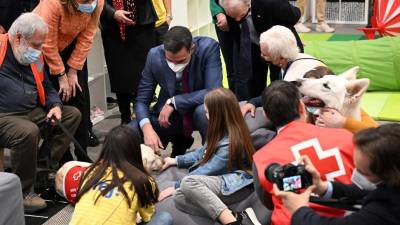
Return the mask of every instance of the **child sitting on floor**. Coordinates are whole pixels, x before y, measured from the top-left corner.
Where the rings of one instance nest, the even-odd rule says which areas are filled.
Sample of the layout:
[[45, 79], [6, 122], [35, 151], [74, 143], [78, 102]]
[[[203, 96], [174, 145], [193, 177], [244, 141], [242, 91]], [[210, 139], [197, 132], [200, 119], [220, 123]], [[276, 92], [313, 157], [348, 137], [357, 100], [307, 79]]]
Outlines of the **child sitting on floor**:
[[138, 213], [146, 225], [172, 225], [172, 217], [167, 212], [155, 212], [155, 205], [158, 195], [158, 188], [153, 178], [148, 174], [144, 168], [141, 155], [140, 140], [139, 134], [134, 133], [131, 129], [125, 126], [119, 126], [112, 129], [106, 137], [102, 151], [97, 161], [88, 168], [81, 180], [76, 200], [77, 200], [74, 213], [70, 225], [83, 224], [87, 225], [108, 224], [117, 225], [136, 224], [137, 218]]

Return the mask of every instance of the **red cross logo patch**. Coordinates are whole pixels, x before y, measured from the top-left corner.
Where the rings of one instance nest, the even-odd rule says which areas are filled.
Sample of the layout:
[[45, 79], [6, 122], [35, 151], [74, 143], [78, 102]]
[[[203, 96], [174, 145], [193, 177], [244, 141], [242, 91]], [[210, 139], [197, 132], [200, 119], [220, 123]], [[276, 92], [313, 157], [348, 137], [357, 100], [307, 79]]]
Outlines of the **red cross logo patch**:
[[291, 147], [291, 150], [295, 158], [294, 164], [297, 164], [300, 157], [306, 154], [310, 158], [312, 162], [321, 175], [321, 179], [322, 178], [333, 182], [334, 178], [342, 176], [346, 174], [345, 167], [338, 148], [334, 148], [325, 150], [323, 150], [317, 138], [315, 138], [310, 140], [300, 143]]

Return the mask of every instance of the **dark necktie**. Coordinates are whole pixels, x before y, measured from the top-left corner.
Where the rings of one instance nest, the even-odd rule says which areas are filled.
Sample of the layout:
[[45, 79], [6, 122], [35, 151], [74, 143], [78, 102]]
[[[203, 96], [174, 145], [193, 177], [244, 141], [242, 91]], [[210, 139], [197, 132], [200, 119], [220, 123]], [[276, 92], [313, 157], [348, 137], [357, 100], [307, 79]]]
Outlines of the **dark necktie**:
[[[193, 131], [192, 124], [192, 112], [188, 111], [190, 112], [184, 112], [183, 115], [183, 133], [186, 137], [190, 137]], [[188, 93], [190, 92], [189, 83], [189, 64], [184, 70], [182, 76], [182, 89], [183, 93]]]
[[236, 86], [236, 88], [242, 89], [235, 91], [238, 96], [237, 97], [241, 100], [246, 100], [250, 97], [250, 93], [248, 88], [247, 83], [242, 83], [249, 80], [252, 76], [252, 68], [251, 37], [248, 23], [245, 18], [241, 23], [240, 36], [240, 43], [238, 57], [239, 61], [238, 66], [238, 80]]

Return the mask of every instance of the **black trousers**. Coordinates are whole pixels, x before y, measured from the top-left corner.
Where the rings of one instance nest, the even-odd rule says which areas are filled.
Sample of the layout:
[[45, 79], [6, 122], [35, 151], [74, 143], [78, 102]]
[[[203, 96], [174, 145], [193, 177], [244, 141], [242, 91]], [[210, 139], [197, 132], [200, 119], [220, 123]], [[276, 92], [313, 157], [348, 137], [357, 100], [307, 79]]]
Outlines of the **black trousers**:
[[[78, 71], [77, 74], [78, 82], [83, 91], [77, 89], [76, 96], [71, 98], [68, 102], [64, 102], [65, 105], [70, 105], [76, 107], [80, 112], [82, 116], [82, 120], [77, 129], [74, 136], [85, 152], [87, 149], [89, 137], [89, 132], [88, 132], [91, 127], [90, 114], [90, 98], [88, 84], [88, 77], [87, 60], [82, 69], [83, 70]], [[62, 59], [65, 67], [66, 72], [68, 72], [69, 66], [67, 65], [67, 61], [71, 55], [75, 47], [75, 41], [60, 53]], [[59, 85], [58, 78], [54, 76], [50, 76], [50, 80], [51, 80], [54, 87], [59, 91]], [[86, 158], [80, 151], [75, 151], [78, 160], [83, 160]], [[68, 155], [69, 151], [65, 154]], [[68, 159], [71, 156], [67, 156]]]
[[234, 60], [235, 39], [235, 35], [230, 32], [226, 32], [221, 30], [215, 25], [215, 29], [220, 46], [221, 50], [225, 63], [229, 88], [229, 89], [235, 93], [236, 91], [235, 85], [236, 83], [235, 71], [236, 71]]

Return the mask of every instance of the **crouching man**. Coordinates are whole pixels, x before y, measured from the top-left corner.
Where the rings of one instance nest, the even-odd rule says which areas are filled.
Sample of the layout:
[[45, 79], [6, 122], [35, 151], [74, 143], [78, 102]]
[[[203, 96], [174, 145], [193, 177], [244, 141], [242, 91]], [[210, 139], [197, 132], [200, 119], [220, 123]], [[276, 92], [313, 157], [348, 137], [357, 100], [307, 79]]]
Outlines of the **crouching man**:
[[[41, 131], [46, 129], [47, 122], [53, 116], [62, 122], [65, 127], [73, 134], [77, 128], [81, 118], [79, 111], [73, 107], [63, 106], [58, 94], [51, 85], [43, 69], [44, 63], [41, 50], [46, 38], [48, 31], [47, 25], [38, 15], [27, 13], [20, 16], [12, 25], [7, 34], [0, 34], [0, 147], [5, 147], [11, 149], [11, 163], [12, 171], [19, 176], [22, 186], [24, 209], [28, 212], [33, 212], [46, 207], [45, 201], [34, 193], [33, 188], [36, 171], [36, 163], [39, 142], [41, 137]], [[64, 135], [58, 127], [54, 127], [52, 132], [42, 149], [51, 149], [51, 165], [55, 166], [69, 147], [70, 139]]]

